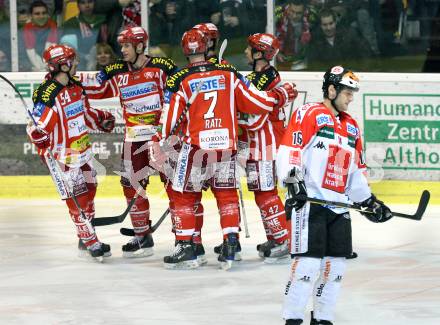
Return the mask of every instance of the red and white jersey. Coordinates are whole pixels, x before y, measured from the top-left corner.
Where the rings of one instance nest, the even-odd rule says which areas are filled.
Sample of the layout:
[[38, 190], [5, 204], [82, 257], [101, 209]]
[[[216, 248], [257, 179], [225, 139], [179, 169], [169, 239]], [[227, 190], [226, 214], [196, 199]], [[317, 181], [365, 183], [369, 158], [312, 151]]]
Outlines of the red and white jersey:
[[187, 111], [181, 125], [181, 130], [184, 142], [192, 144], [206, 150], [237, 150], [237, 133], [238, 127], [237, 112], [260, 114], [271, 112], [278, 101], [275, 93], [258, 91], [249, 81], [238, 73], [235, 68], [229, 65], [215, 64], [208, 62], [202, 62], [188, 66], [181, 70], [167, 80], [167, 89], [165, 93], [165, 102], [162, 135], [167, 138], [184, 110], [192, 94], [197, 88], [200, 82], [204, 82], [193, 103]]
[[[249, 160], [271, 161], [276, 159], [276, 153], [285, 130], [285, 116], [283, 108], [277, 108], [270, 113], [259, 115], [240, 114], [239, 123], [240, 128], [244, 129], [243, 135], [239, 136], [239, 140], [247, 142], [250, 150], [249, 155]], [[274, 67], [270, 66], [262, 71], [251, 73], [245, 77], [259, 90], [269, 90], [275, 88], [280, 84], [281, 80], [279, 73]]]
[[[74, 80], [66, 86], [53, 79], [47, 79], [33, 92], [33, 99], [34, 105], [32, 114], [40, 129], [44, 129], [50, 136], [50, 148], [53, 152], [56, 159], [61, 162], [71, 167], [79, 167], [83, 165], [92, 158], [91, 146], [91, 142], [88, 129], [98, 130], [97, 124], [100, 119], [101, 111], [91, 108], [80, 83]], [[46, 149], [39, 149], [38, 152], [41, 156], [46, 153]]]
[[153, 57], [149, 57], [143, 68], [137, 70], [133, 69], [131, 65], [121, 60], [113, 64], [108, 65], [93, 78], [87, 78], [87, 75], [82, 75], [82, 81], [85, 88], [90, 99], [98, 99], [114, 97], [119, 97], [123, 112], [123, 116], [125, 123], [125, 141], [134, 142], [150, 140], [152, 136], [156, 133], [163, 106], [163, 94], [167, 77], [173, 73], [177, 68], [172, 60], [167, 58]]
[[[359, 202], [366, 200], [371, 196], [365, 173], [366, 167], [364, 160], [360, 131], [357, 123], [349, 114], [342, 112], [336, 117], [323, 103], [310, 103], [298, 108], [293, 114], [278, 151], [277, 160], [277, 172], [281, 184], [288, 177], [289, 173], [295, 166], [302, 170], [309, 197], [346, 203], [350, 201]], [[347, 209], [327, 206], [337, 213], [344, 213]]]

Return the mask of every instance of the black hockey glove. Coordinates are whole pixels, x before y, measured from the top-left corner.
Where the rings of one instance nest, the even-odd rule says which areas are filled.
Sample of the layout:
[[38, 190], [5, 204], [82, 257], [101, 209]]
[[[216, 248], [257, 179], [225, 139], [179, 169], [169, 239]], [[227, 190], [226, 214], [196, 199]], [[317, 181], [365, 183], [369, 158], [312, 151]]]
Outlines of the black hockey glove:
[[392, 218], [392, 214], [390, 209], [381, 201], [376, 198], [374, 194], [372, 194], [371, 197], [364, 201], [359, 204], [361, 208], [366, 208], [375, 212], [373, 213], [361, 212], [361, 214], [367, 218], [369, 220], [375, 223], [380, 223], [385, 222], [391, 219]]
[[306, 201], [304, 198], [307, 197], [307, 191], [303, 177], [302, 173], [299, 169], [295, 168], [290, 171], [289, 176], [284, 183], [288, 190], [288, 195], [285, 204], [285, 209], [287, 221], [291, 219], [292, 212], [293, 210], [297, 211], [301, 209], [305, 205]]

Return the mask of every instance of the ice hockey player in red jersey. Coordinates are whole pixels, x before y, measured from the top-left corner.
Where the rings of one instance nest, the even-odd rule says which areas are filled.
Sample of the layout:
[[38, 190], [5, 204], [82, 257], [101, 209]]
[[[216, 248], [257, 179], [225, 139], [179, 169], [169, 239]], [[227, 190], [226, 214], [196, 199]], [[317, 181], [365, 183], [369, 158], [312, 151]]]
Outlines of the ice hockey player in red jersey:
[[[53, 152], [54, 157], [60, 168], [56, 168], [51, 173], [58, 191], [67, 204], [71, 218], [75, 225], [79, 239], [79, 248], [81, 252], [88, 252], [92, 257], [99, 258], [110, 256], [110, 246], [99, 241], [94, 229], [91, 224], [95, 214], [94, 199], [96, 191], [96, 173], [92, 162], [91, 141], [89, 136], [88, 129], [99, 130], [110, 133], [114, 127], [115, 119], [111, 113], [91, 108], [81, 83], [73, 78], [76, 72], [78, 60], [74, 49], [64, 45], [51, 45], [43, 54], [44, 61], [48, 68], [49, 72], [42, 84], [34, 91], [32, 115], [37, 124], [30, 123], [26, 130], [30, 139], [36, 146], [43, 161], [49, 166], [49, 150]], [[69, 193], [75, 196], [83, 213], [78, 208]]]
[[219, 62], [219, 58], [216, 49], [219, 41], [220, 35], [219, 31], [216, 25], [212, 23], [201, 23], [196, 25], [192, 28], [198, 30], [205, 34], [208, 39], [208, 51], [206, 57], [207, 61], [208, 61], [215, 64], [215, 63], [219, 63], [226, 64], [227, 62], [226, 61], [222, 59], [222, 62]]
[[[115, 63], [108, 65], [96, 75], [97, 85], [92, 84], [85, 87], [91, 99], [99, 99], [119, 96], [125, 124], [125, 132], [122, 158], [123, 172], [121, 183], [128, 204], [135, 195], [137, 186], [141, 185], [144, 189], [148, 185], [150, 163], [147, 145], [158, 131], [158, 127], [163, 105], [163, 94], [167, 77], [176, 71], [177, 67], [171, 59], [158, 57], [151, 57], [145, 54], [148, 36], [145, 30], [141, 27], [128, 27], [119, 34], [118, 39], [123, 57]], [[149, 232], [150, 224], [149, 201], [145, 193], [137, 197], [130, 214], [135, 236], [131, 241], [122, 247], [123, 257], [144, 257], [153, 255], [153, 238]]]
[[378, 200], [371, 192], [366, 179], [366, 167], [362, 150], [361, 133], [357, 123], [347, 112], [355, 92], [359, 90], [359, 80], [353, 72], [340, 66], [331, 67], [325, 74], [322, 87], [324, 98], [323, 103], [310, 103], [298, 108], [292, 116], [277, 155], [277, 169], [279, 180], [288, 188], [288, 198], [285, 203], [287, 214], [292, 213], [292, 240], [291, 245], [292, 263], [286, 288], [283, 310], [283, 317], [289, 325], [302, 323], [309, 298], [313, 295], [313, 308], [311, 324], [332, 324], [336, 302], [345, 270], [346, 258], [352, 253], [352, 240], [350, 214], [347, 209], [329, 205], [323, 206], [304, 201], [304, 196], [343, 203], [357, 202], [362, 207], [372, 209], [374, 213], [362, 213], [372, 222], [385, 222], [392, 217], [390, 210], [383, 202]]
[[[275, 162], [277, 150], [285, 130], [285, 116], [283, 107], [279, 107], [271, 112], [263, 115], [239, 114], [239, 126], [243, 131], [239, 138], [243, 150], [248, 154], [245, 168], [247, 177], [248, 189], [254, 193], [256, 203], [260, 210], [261, 216], [266, 233], [267, 241], [256, 246], [259, 254], [268, 263], [273, 263], [281, 259], [289, 257], [289, 237], [284, 206], [278, 194], [275, 167]], [[259, 90], [269, 90], [278, 86], [281, 82], [279, 73], [270, 63], [279, 50], [279, 41], [271, 34], [256, 33], [248, 37], [248, 45], [245, 51], [246, 57], [253, 70], [246, 78]]]
[[[175, 206], [176, 247], [171, 255], [164, 258], [165, 268], [198, 268], [192, 240], [195, 227], [194, 204], [202, 188], [210, 187], [217, 201], [224, 240], [222, 251], [218, 259], [224, 269], [231, 268], [237, 245], [237, 235], [239, 228], [239, 215], [235, 173], [236, 168], [237, 134], [238, 127], [237, 112], [241, 111], [254, 114], [262, 114], [272, 111], [274, 107], [282, 106], [293, 99], [295, 91], [292, 85], [287, 83], [269, 92], [261, 92], [254, 87], [232, 67], [228, 65], [216, 64], [206, 61], [208, 40], [202, 32], [192, 29], [182, 36], [182, 46], [184, 54], [189, 59], [189, 64], [167, 80], [162, 134], [165, 139], [175, 130], [177, 120], [181, 122], [182, 145], [172, 180], [173, 197]], [[186, 106], [193, 93], [197, 94], [192, 105]]]

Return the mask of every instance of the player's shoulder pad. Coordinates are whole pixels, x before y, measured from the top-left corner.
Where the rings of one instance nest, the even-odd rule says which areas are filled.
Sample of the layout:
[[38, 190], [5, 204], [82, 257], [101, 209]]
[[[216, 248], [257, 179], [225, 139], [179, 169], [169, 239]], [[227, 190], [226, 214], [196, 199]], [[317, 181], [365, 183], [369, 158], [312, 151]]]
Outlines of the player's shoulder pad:
[[180, 84], [185, 77], [187, 75], [191, 72], [189, 68], [184, 68], [180, 70], [179, 70], [170, 76], [168, 78], [166, 84], [166, 89], [171, 92], [177, 92], [179, 88]]
[[119, 58], [116, 62], [106, 65], [103, 70], [100, 71], [100, 73], [103, 72], [107, 77], [109, 79], [115, 75], [119, 73], [121, 73], [129, 71], [128, 66], [128, 64], [124, 61], [120, 59]]
[[151, 57], [151, 59], [149, 63], [149, 66], [157, 67], [163, 70], [167, 75], [171, 75], [175, 73], [177, 71], [177, 67], [175, 63], [171, 58], [161, 57]]
[[56, 81], [52, 79], [46, 80], [42, 83], [39, 86], [33, 93], [33, 99], [34, 105], [41, 103], [46, 106], [50, 107], [54, 106], [56, 97], [59, 93], [64, 87], [63, 85]]
[[84, 94], [85, 94], [85, 91], [83, 86], [79, 78], [75, 76], [71, 79], [71, 80], [73, 84], [74, 84], [81, 88]]
[[[294, 114], [296, 123], [297, 122], [302, 123], [307, 116], [307, 120], [312, 119], [314, 120], [318, 115], [323, 114], [327, 114], [329, 119], [330, 118], [331, 118], [329, 111], [328, 113], [328, 108], [326, 108], [322, 103], [318, 103], [314, 102], [312, 103], [308, 103], [300, 107], [296, 110]], [[310, 120], [311, 124], [314, 121]]]
[[339, 115], [342, 122], [346, 125], [347, 133], [352, 136], [356, 137], [356, 138], [360, 136], [360, 129], [356, 120], [349, 114], [345, 112], [341, 112]]
[[228, 63], [215, 63], [214, 65], [217, 70], [231, 71], [237, 73], [239, 73], [238, 72], [237, 68], [233, 65]]
[[278, 81], [280, 80], [280, 76], [278, 72], [275, 68], [271, 67], [263, 71], [257, 72], [252, 72], [248, 75], [245, 77], [259, 90], [266, 90], [274, 81], [278, 79]]

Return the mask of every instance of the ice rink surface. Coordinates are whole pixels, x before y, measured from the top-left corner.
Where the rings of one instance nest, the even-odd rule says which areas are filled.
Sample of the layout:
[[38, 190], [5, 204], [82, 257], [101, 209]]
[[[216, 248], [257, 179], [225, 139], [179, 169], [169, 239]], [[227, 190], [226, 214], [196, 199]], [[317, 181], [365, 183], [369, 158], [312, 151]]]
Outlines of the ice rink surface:
[[[120, 224], [98, 228], [98, 237], [111, 245], [113, 254], [104, 264], [77, 258], [77, 239], [65, 205], [58, 200], [3, 200], [0, 206], [0, 324], [83, 324], [128, 325], [132, 324], [195, 325], [238, 324], [261, 325], [284, 324], [280, 316], [285, 282], [288, 275], [289, 263], [267, 266], [258, 258], [255, 245], [265, 240], [264, 231], [255, 204], [251, 201], [245, 201], [251, 237], [246, 239], [242, 231], [243, 261], [235, 263], [230, 271], [219, 270], [212, 248], [221, 242], [219, 219], [214, 200], [204, 200], [205, 218], [203, 233], [204, 244], [209, 261], [207, 265], [196, 270], [180, 271], [165, 270], [162, 265], [163, 256], [168, 255], [173, 247], [174, 239], [170, 231], [170, 221], [166, 220], [155, 234], [155, 255], [144, 259], [122, 259], [121, 245], [130, 239], [119, 234]], [[385, 224], [373, 224], [357, 213], [352, 213], [354, 250], [360, 255], [357, 259], [348, 261], [348, 266], [337, 307], [335, 324], [402, 325], [440, 325], [440, 206], [430, 206], [421, 222], [396, 218]], [[96, 203], [97, 217], [120, 214], [124, 208], [122, 199], [98, 199]], [[166, 208], [166, 200], [151, 199], [153, 223]], [[416, 206], [392, 205], [394, 211], [414, 214]], [[303, 324], [310, 324], [308, 316]], [[129, 226], [128, 218], [123, 225]]]

